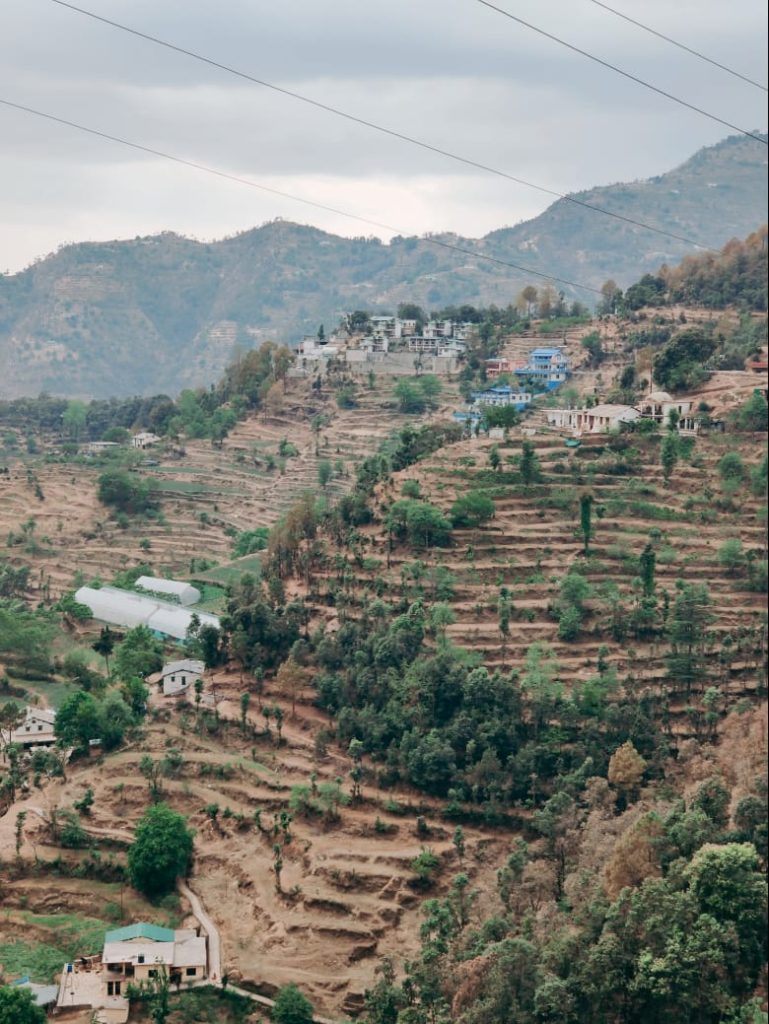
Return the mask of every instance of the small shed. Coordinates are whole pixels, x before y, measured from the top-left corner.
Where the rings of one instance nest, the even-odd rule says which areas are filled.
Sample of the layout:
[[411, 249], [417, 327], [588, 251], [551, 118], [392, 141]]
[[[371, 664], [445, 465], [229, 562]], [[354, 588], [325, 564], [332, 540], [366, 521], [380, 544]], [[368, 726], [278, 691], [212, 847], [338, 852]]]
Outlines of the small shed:
[[139, 589], [161, 595], [175, 597], [182, 606], [190, 606], [200, 601], [201, 597], [200, 591], [186, 582], [177, 580], [142, 575], [135, 582], [135, 586]]
[[176, 696], [187, 692], [203, 675], [205, 668], [203, 661], [191, 659], [185, 659], [166, 663], [160, 673], [158, 682], [164, 696]]

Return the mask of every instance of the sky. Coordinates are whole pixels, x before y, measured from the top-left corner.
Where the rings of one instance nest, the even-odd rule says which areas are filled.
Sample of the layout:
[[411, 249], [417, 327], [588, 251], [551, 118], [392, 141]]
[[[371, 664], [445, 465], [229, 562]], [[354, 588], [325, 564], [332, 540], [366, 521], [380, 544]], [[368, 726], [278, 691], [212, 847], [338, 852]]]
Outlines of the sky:
[[[729, 130], [587, 60], [470, 0], [76, 0], [80, 6], [307, 96], [562, 193], [660, 174], [729, 134]], [[0, 97], [383, 224], [402, 234], [451, 231], [471, 237], [536, 216], [553, 200], [539, 193], [374, 132], [62, 8], [50, 0], [4, 0], [0, 6]], [[230, 235], [281, 216], [347, 236], [393, 233], [224, 180], [0, 106], [0, 271], [14, 272], [66, 243], [141, 236], [167, 230], [206, 240]], [[766, 130], [766, 94], [621, 20], [588, 0], [498, 0], [499, 6], [743, 128]], [[610, 5], [766, 84], [766, 5], [759, 0], [643, 0], [613, 0]]]

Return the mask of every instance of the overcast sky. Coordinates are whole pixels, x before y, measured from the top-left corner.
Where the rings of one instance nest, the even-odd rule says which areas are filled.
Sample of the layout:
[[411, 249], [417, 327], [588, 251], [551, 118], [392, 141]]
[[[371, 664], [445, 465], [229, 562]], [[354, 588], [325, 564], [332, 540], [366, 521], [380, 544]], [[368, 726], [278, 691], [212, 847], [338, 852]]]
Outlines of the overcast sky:
[[[630, 82], [469, 0], [77, 0], [85, 8], [198, 51], [249, 73], [562, 192], [661, 173], [730, 133], [726, 129]], [[472, 237], [538, 214], [550, 201], [537, 192], [473, 170], [324, 113], [59, 7], [49, 0], [2, 0], [0, 7], [0, 97], [397, 227], [404, 233], [452, 230]], [[0, 270], [19, 269], [65, 242], [137, 236], [168, 229], [203, 239], [222, 237], [280, 216], [348, 235], [375, 233], [361, 224], [169, 163], [0, 106]], [[766, 130], [766, 94], [641, 31], [586, 0], [498, 0], [500, 6], [744, 128]], [[610, 4], [759, 81], [766, 83], [766, 5], [760, 0], [612, 0]]]

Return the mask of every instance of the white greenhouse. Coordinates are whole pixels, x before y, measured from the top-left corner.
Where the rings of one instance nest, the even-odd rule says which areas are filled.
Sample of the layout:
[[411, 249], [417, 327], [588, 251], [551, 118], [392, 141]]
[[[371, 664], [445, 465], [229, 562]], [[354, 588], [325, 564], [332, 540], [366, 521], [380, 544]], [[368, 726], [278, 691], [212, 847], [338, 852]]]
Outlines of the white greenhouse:
[[145, 625], [156, 633], [182, 640], [186, 637], [193, 615], [196, 614], [202, 625], [211, 625], [219, 630], [221, 622], [217, 616], [205, 612], [195, 613], [182, 606], [163, 601], [153, 597], [107, 586], [102, 588], [81, 587], [75, 594], [75, 600], [91, 609], [92, 617], [107, 624], [128, 628]]
[[198, 602], [201, 597], [200, 591], [186, 582], [170, 579], [142, 575], [134, 582], [137, 588], [157, 594], [163, 594], [176, 597], [181, 605], [189, 606]]

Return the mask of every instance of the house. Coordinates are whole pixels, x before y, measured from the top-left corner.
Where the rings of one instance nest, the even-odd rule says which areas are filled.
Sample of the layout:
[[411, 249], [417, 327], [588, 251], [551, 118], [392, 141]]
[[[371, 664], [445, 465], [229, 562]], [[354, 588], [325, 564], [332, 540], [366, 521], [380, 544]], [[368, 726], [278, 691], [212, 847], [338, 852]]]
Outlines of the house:
[[23, 988], [30, 992], [36, 1005], [47, 1011], [56, 1005], [58, 993], [58, 986], [54, 985], [44, 985], [31, 982], [28, 976], [24, 976], [11, 983], [13, 987]]
[[98, 441], [91, 441], [82, 446], [81, 451], [83, 455], [90, 456], [97, 455], [112, 451], [121, 447], [118, 442]]
[[142, 575], [135, 582], [135, 587], [156, 594], [167, 595], [176, 598], [182, 606], [190, 606], [200, 601], [201, 597], [200, 591], [188, 583], [182, 581]]
[[679, 423], [683, 420], [691, 420], [693, 430], [693, 419], [688, 415], [691, 411], [691, 401], [679, 398], [674, 398], [665, 391], [652, 391], [640, 402], [639, 413], [646, 419], [650, 419], [657, 423], [668, 425], [671, 412], [675, 411], [678, 415]]
[[550, 409], [546, 411], [548, 425], [560, 429], [571, 430], [574, 434], [593, 433], [604, 433], [620, 429], [620, 424], [633, 422], [641, 416], [640, 412], [632, 407], [620, 404], [600, 404], [591, 408], [573, 409]]
[[157, 444], [162, 440], [159, 436], [151, 432], [143, 431], [132, 436], [130, 445], [134, 448], [144, 450]]
[[152, 678], [156, 681], [164, 696], [176, 696], [187, 692], [204, 673], [205, 667], [202, 661], [191, 659], [185, 659], [166, 663], [161, 671]]
[[146, 923], [140, 923], [105, 932], [103, 952], [64, 965], [56, 1002], [59, 1009], [90, 1009], [95, 1011], [94, 1019], [105, 1024], [123, 1024], [129, 1016], [128, 986], [147, 983], [160, 974], [165, 973], [173, 985], [190, 985], [206, 978], [208, 973], [207, 939], [192, 929], [173, 930]]
[[490, 381], [503, 374], [508, 374], [513, 373], [512, 364], [508, 358], [497, 357], [485, 360], [485, 368], [486, 376]]
[[472, 402], [475, 407], [486, 406], [512, 406], [519, 411], [525, 410], [532, 401], [532, 394], [513, 387], [509, 385], [498, 385], [482, 391], [471, 393]]
[[15, 729], [3, 732], [2, 736], [4, 744], [9, 743], [28, 749], [44, 746], [52, 746], [56, 741], [54, 728], [56, 715], [55, 710], [39, 709], [31, 706], [26, 708], [24, 719]]
[[89, 608], [94, 618], [107, 624], [128, 628], [144, 625], [160, 636], [184, 640], [195, 616], [201, 625], [209, 625], [220, 630], [220, 621], [218, 617], [209, 613], [191, 611], [186, 607], [161, 600], [155, 597], [108, 586], [98, 588], [83, 586], [76, 591], [75, 600]]
[[529, 378], [545, 386], [547, 390], [555, 389], [563, 383], [568, 377], [570, 370], [569, 360], [560, 347], [540, 347], [532, 350], [529, 354], [527, 364], [515, 368], [515, 373]]

